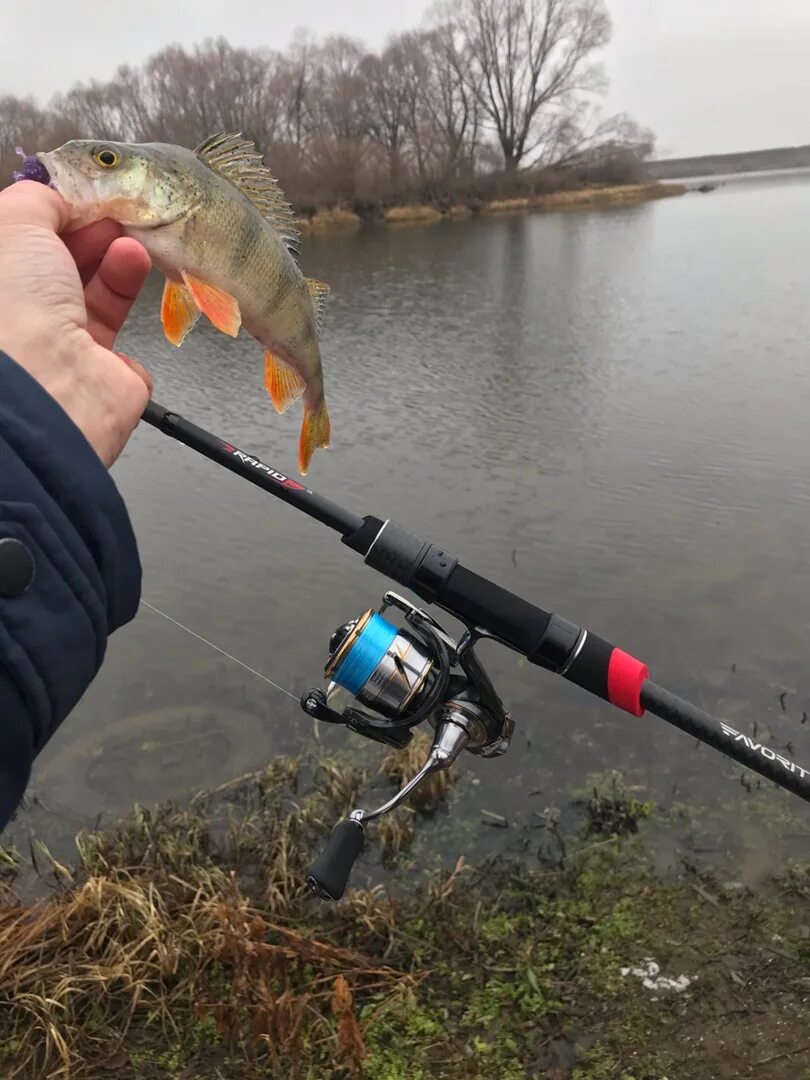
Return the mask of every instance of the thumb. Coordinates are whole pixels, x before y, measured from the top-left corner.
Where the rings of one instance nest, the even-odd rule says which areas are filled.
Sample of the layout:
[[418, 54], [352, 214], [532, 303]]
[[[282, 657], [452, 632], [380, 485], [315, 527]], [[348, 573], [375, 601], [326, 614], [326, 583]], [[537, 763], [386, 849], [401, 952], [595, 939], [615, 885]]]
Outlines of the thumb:
[[126, 355], [122, 352], [116, 350], [115, 355], [120, 359], [143, 381], [147, 388], [150, 397], [152, 396], [154, 385], [153, 380], [151, 376], [142, 364]]
[[0, 222], [17, 225], [22, 224], [43, 226], [56, 233], [62, 231], [68, 224], [70, 217], [70, 208], [66, 201], [54, 190], [40, 183], [30, 180], [24, 180], [10, 185], [0, 193]]

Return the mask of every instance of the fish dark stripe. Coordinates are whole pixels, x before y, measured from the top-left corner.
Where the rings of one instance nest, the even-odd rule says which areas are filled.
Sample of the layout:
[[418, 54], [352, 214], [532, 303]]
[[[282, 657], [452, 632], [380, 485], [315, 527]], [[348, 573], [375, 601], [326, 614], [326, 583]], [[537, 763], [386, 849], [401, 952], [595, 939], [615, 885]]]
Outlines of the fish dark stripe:
[[290, 282], [286, 274], [278, 273], [274, 275], [272, 285], [268, 285], [267, 291], [264, 298], [264, 314], [269, 319], [279, 310], [290, 288]]
[[230, 274], [232, 278], [237, 278], [256, 253], [261, 233], [261, 224], [253, 214], [245, 214], [239, 226], [239, 234], [231, 256], [230, 265]]

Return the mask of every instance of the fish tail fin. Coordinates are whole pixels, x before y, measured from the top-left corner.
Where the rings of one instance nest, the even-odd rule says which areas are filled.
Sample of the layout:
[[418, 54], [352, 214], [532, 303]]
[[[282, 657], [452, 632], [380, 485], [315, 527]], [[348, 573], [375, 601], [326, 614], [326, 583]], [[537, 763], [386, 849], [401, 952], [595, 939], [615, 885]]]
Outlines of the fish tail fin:
[[305, 406], [299, 441], [299, 468], [301, 475], [306, 475], [315, 449], [329, 447], [331, 435], [331, 425], [325, 400], [323, 398], [313, 410]]

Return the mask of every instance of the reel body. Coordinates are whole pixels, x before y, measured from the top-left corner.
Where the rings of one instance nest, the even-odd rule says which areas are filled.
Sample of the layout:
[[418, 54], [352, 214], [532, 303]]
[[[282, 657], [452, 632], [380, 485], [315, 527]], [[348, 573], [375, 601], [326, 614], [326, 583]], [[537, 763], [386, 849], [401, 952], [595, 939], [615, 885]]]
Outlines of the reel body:
[[[401, 749], [411, 741], [413, 728], [426, 721], [434, 728], [434, 739], [428, 758], [421, 770], [387, 803], [373, 811], [356, 810], [335, 828], [325, 850], [309, 871], [308, 883], [323, 899], [339, 899], [343, 894], [353, 862], [363, 848], [363, 824], [397, 808], [428, 775], [452, 765], [463, 749], [483, 757], [499, 756], [507, 750], [514, 726], [475, 652], [474, 645], [483, 635], [470, 628], [456, 643], [434, 619], [396, 594], [388, 591], [378, 612], [370, 609], [334, 631], [324, 675], [330, 680], [325, 691], [313, 688], [301, 697], [303, 710], [323, 722], [344, 724], [358, 734]], [[392, 607], [403, 613], [406, 625], [398, 628], [385, 614]], [[335, 700], [350, 694], [355, 702], [338, 711]]]

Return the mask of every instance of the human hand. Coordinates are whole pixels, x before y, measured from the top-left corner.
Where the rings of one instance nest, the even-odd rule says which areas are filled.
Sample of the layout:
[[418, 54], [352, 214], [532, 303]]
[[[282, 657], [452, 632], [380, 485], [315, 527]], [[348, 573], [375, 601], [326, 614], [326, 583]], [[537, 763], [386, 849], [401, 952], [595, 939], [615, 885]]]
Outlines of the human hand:
[[64, 409], [108, 468], [115, 461], [134, 430], [152, 391], [151, 379], [141, 365], [112, 351], [115, 339], [151, 268], [150, 256], [137, 241], [122, 236], [121, 226], [107, 219], [60, 238], [69, 221], [69, 206], [55, 191], [37, 182], [21, 181], [0, 192], [0, 348], [28, 371]]

